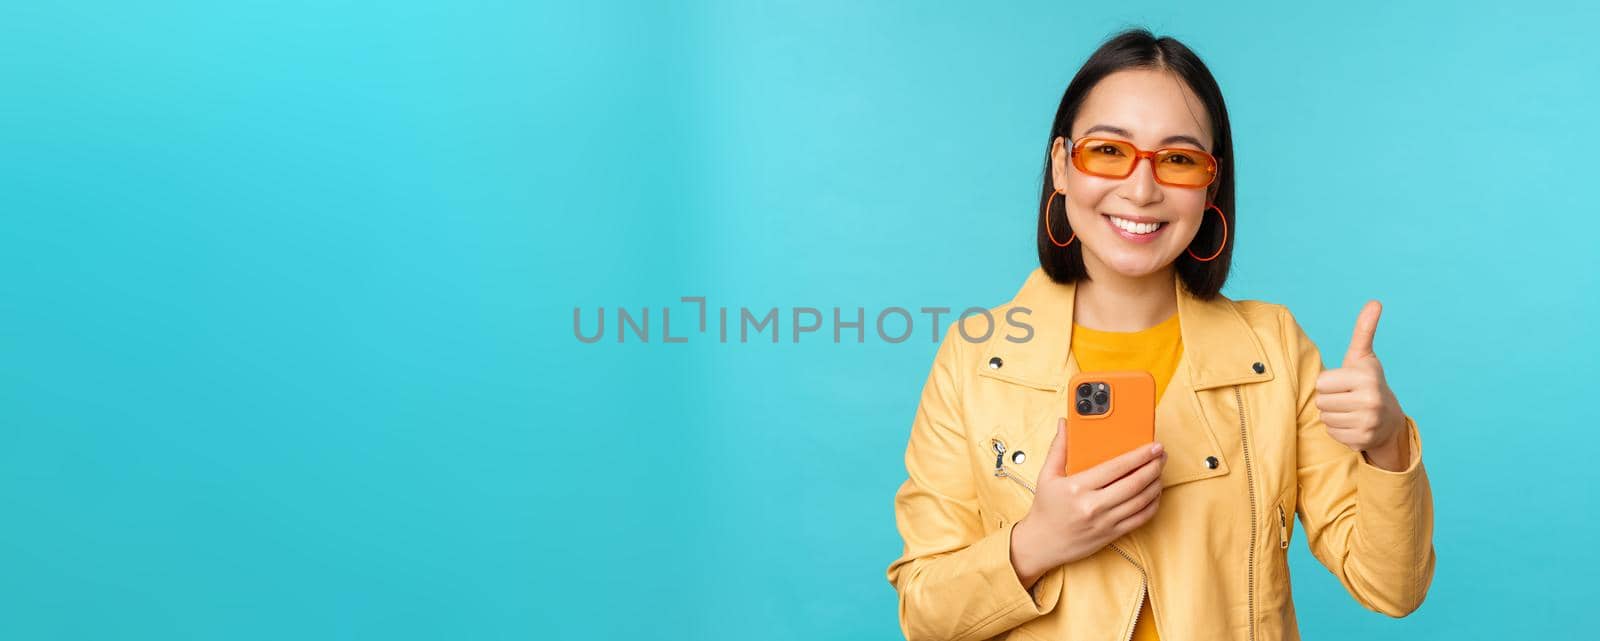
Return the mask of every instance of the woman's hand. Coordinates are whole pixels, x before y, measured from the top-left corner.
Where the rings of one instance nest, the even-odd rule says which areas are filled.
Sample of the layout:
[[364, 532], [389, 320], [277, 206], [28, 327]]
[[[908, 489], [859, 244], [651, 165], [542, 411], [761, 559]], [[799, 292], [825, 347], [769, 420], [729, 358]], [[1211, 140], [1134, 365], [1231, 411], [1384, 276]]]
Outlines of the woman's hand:
[[1374, 300], [1366, 303], [1358, 317], [1349, 347], [1340, 368], [1324, 371], [1317, 377], [1315, 402], [1331, 437], [1358, 452], [1365, 451], [1375, 465], [1393, 471], [1403, 470], [1409, 458], [1404, 431], [1406, 419], [1393, 392], [1387, 384], [1381, 364], [1373, 351], [1373, 341], [1383, 306]]
[[1156, 511], [1162, 488], [1159, 477], [1167, 457], [1159, 443], [1142, 446], [1074, 475], [1065, 475], [1066, 451], [1065, 418], [1058, 420], [1058, 429], [1037, 480], [1034, 500], [1026, 516], [1012, 530], [1011, 562], [1024, 587], [1029, 588], [1045, 573], [1054, 567], [1089, 556], [1117, 538], [1149, 521]]

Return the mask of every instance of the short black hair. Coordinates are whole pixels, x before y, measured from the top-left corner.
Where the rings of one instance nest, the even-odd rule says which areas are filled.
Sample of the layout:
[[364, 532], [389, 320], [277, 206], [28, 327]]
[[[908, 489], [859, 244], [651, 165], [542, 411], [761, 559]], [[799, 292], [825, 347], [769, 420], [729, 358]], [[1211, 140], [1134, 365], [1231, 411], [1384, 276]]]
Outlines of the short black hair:
[[[1151, 69], [1169, 71], [1181, 78], [1203, 103], [1214, 130], [1212, 155], [1218, 159], [1218, 176], [1209, 188], [1212, 202], [1221, 209], [1227, 226], [1226, 244], [1216, 258], [1208, 262], [1197, 261], [1185, 251], [1175, 261], [1176, 272], [1188, 290], [1201, 299], [1209, 300], [1219, 294], [1228, 276], [1234, 242], [1237, 237], [1231, 132], [1225, 104], [1216, 80], [1201, 59], [1185, 45], [1171, 37], [1155, 37], [1148, 29], [1136, 28], [1117, 33], [1094, 51], [1069, 83], [1061, 99], [1046, 145], [1037, 237], [1040, 266], [1056, 283], [1071, 283], [1088, 277], [1083, 261], [1081, 241], [1060, 248], [1049, 239], [1052, 228], [1058, 238], [1068, 238], [1072, 233], [1063, 211], [1056, 214], [1059, 221], [1049, 229], [1051, 198], [1056, 194], [1052, 171], [1052, 146], [1057, 136], [1071, 141], [1071, 126], [1091, 89], [1111, 73], [1129, 69]], [[1222, 224], [1208, 209], [1191, 247], [1197, 255], [1208, 256], [1217, 251], [1218, 245], [1225, 242]]]

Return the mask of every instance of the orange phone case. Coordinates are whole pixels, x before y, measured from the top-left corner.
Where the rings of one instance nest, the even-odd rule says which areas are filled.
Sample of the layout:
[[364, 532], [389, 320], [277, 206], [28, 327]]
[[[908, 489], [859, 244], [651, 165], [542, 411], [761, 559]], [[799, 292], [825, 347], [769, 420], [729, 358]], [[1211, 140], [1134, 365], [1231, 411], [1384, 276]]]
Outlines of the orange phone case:
[[[1067, 475], [1075, 474], [1123, 454], [1139, 446], [1153, 442], [1155, 435], [1155, 380], [1147, 371], [1101, 371], [1097, 372], [1079, 372], [1071, 378], [1067, 392], [1069, 399], [1069, 415], [1067, 419]], [[1109, 408], [1103, 415], [1082, 415], [1078, 413], [1078, 386], [1082, 383], [1104, 382], [1109, 389]]]

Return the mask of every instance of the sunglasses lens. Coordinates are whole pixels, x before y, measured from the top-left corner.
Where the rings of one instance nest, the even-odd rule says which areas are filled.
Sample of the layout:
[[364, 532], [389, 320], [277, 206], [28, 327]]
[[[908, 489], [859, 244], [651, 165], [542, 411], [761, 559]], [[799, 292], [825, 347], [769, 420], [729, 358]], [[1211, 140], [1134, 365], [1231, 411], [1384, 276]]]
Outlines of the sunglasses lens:
[[1091, 140], [1086, 141], [1075, 158], [1078, 168], [1088, 174], [1107, 177], [1122, 177], [1129, 174], [1136, 158], [1134, 147], [1116, 140]]
[[1174, 149], [1159, 152], [1155, 159], [1157, 177], [1166, 183], [1179, 186], [1189, 186], [1196, 187], [1208, 185], [1214, 176], [1216, 168], [1214, 162], [1207, 154], [1197, 151]]
[[[1135, 163], [1139, 157], [1139, 151], [1131, 144], [1123, 141], [1106, 139], [1085, 139], [1079, 143], [1073, 158], [1074, 165], [1083, 172], [1101, 177], [1122, 178], [1132, 173]], [[1160, 182], [1170, 185], [1186, 187], [1201, 187], [1210, 185], [1217, 171], [1216, 163], [1211, 156], [1202, 151], [1182, 149], [1166, 149], [1156, 153], [1154, 160], [1156, 177]]]

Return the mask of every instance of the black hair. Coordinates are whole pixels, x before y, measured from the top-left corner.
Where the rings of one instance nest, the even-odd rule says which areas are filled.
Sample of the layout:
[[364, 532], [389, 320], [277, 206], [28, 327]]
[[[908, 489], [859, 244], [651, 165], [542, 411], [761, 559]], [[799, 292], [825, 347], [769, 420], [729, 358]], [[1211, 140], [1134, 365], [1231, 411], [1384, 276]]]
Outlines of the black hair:
[[[1218, 176], [1209, 188], [1211, 201], [1222, 210], [1227, 227], [1225, 244], [1215, 259], [1204, 263], [1183, 252], [1175, 261], [1176, 272], [1188, 290], [1201, 299], [1211, 299], [1220, 292], [1228, 276], [1237, 229], [1234, 210], [1235, 192], [1230, 124], [1221, 91], [1213, 75], [1197, 55], [1182, 43], [1171, 37], [1155, 37], [1149, 30], [1138, 28], [1117, 33], [1094, 51], [1072, 79], [1061, 99], [1046, 145], [1037, 237], [1040, 266], [1057, 283], [1068, 283], [1089, 278], [1083, 262], [1081, 241], [1058, 248], [1049, 237], [1052, 229], [1058, 238], [1068, 238], [1072, 233], [1063, 208], [1056, 225], [1049, 228], [1052, 197], [1056, 194], [1052, 171], [1052, 146], [1057, 137], [1071, 141], [1071, 126], [1090, 90], [1110, 73], [1131, 69], [1151, 69], [1169, 71], [1181, 78], [1203, 103], [1214, 132], [1212, 155], [1218, 159]], [[1199, 256], [1211, 256], [1224, 241], [1223, 222], [1208, 209], [1190, 248]]]

